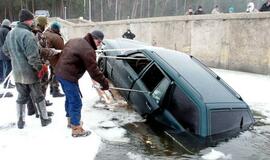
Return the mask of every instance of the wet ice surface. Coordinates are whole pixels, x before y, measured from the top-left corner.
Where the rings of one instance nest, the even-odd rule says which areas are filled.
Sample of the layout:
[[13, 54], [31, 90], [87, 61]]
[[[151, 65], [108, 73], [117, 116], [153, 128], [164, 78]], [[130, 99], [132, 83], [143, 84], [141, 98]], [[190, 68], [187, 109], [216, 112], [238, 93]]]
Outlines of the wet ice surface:
[[[270, 80], [269, 76], [215, 69], [213, 70], [239, 93], [242, 97], [250, 106], [255, 116], [257, 123], [253, 130], [246, 131], [235, 137], [221, 142], [206, 145], [186, 135], [182, 135], [175, 141], [158, 126], [147, 123], [130, 107], [120, 105], [120, 107], [115, 104], [106, 106], [98, 102], [99, 98], [95, 89], [91, 87], [92, 83], [87, 73], [80, 82], [80, 86], [83, 96], [83, 105], [82, 118], [85, 129], [89, 129], [93, 132], [89, 137], [76, 139], [72, 138], [70, 129], [66, 129], [66, 120], [64, 110], [64, 98], [53, 98], [49, 96], [47, 98], [55, 104], [47, 108], [54, 112], [53, 123], [47, 127], [41, 127], [39, 120], [34, 117], [27, 117], [25, 130], [18, 130], [16, 124], [15, 97], [11, 98], [0, 99], [0, 159], [8, 159], [12, 160], [19, 159], [35, 159], [45, 152], [47, 153], [40, 158], [46, 160], [51, 159], [51, 155], [56, 155], [55, 158], [59, 158], [67, 160], [72, 159], [79, 159], [84, 160], [95, 159], [125, 160], [129, 159], [133, 160], [172, 159], [213, 159], [218, 158], [222, 159], [251, 160], [257, 159], [268, 160], [270, 156], [270, 100], [269, 96], [270, 86]], [[30, 157], [28, 154], [29, 150], [33, 151]], [[16, 95], [16, 89], [11, 91]], [[77, 152], [81, 154], [66, 154]]]

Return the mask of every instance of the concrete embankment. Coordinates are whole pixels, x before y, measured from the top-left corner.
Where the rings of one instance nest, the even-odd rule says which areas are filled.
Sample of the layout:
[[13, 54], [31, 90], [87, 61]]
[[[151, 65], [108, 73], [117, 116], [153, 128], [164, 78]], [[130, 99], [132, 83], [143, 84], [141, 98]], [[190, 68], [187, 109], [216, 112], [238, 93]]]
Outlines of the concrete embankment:
[[156, 46], [173, 49], [179, 51], [185, 52], [194, 56], [199, 59], [208, 66], [213, 67], [232, 70], [236, 70], [264, 74], [270, 74], [270, 18], [270, 12], [266, 13], [260, 13], [252, 14], [242, 13], [228, 14], [185, 16], [163, 17], [115, 21], [101, 22], [92, 22], [81, 20], [76, 20], [66, 21], [59, 19], [55, 19], [61, 22], [66, 39], [81, 37], [91, 30], [95, 29], [99, 29], [105, 32], [107, 38], [118, 38], [125, 32], [127, 28], [130, 28], [132, 32], [136, 34], [136, 40], [142, 41]]

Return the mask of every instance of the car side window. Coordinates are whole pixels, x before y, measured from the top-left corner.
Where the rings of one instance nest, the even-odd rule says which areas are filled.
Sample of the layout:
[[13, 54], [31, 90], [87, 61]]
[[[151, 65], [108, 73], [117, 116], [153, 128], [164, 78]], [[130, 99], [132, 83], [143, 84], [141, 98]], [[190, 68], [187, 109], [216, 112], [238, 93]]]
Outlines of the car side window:
[[160, 103], [162, 100], [166, 92], [166, 89], [167, 91], [169, 84], [170, 86], [170, 82], [167, 78], [163, 78], [163, 79], [154, 90], [152, 93], [152, 97], [153, 97], [157, 104], [161, 104]]
[[143, 76], [142, 79], [142, 81], [150, 92], [152, 92], [165, 76], [155, 64], [153, 64], [146, 72]]
[[127, 62], [136, 73], [138, 74], [150, 63], [150, 59], [149, 61], [142, 53], [135, 53], [137, 54], [133, 54], [128, 57], [133, 59], [128, 59], [126, 60]]

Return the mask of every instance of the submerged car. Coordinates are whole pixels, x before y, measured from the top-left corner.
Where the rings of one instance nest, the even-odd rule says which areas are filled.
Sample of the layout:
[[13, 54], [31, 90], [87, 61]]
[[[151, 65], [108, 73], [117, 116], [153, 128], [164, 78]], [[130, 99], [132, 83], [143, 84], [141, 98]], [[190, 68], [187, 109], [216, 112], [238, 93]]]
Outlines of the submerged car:
[[99, 52], [98, 64], [103, 73], [107, 76], [118, 89], [122, 89], [120, 92], [122, 95], [141, 116], [153, 119], [168, 127], [175, 133], [186, 132], [202, 137], [206, 137], [234, 131], [242, 131], [247, 129], [254, 124], [254, 119], [248, 105], [243, 100], [239, 94], [237, 93], [216, 74], [198, 60], [192, 56], [176, 51], [147, 45], [137, 41], [125, 39], [108, 39], [103, 42], [102, 48]]

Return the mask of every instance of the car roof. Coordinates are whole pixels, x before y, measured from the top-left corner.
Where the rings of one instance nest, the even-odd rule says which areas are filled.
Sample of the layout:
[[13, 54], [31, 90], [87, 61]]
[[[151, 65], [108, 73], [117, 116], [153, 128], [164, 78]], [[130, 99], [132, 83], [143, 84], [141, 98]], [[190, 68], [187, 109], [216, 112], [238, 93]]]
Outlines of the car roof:
[[[133, 40], [117, 39], [115, 40], [108, 40], [104, 43], [109, 43], [110, 48], [119, 49], [123, 48], [128, 49], [133, 49], [146, 50], [149, 56], [154, 59], [157, 64], [164, 69], [167, 74], [171, 77], [173, 77], [174, 81], [179, 84], [183, 84], [183, 82], [194, 90], [200, 97], [204, 103], [212, 103], [241, 102], [234, 94], [238, 93], [232, 93], [225, 84], [212, 74], [210, 70], [209, 70], [193, 57], [184, 53], [168, 49], [157, 47], [155, 47]], [[175, 72], [167, 72], [172, 69]], [[124, 54], [125, 52], [119, 53]]]

